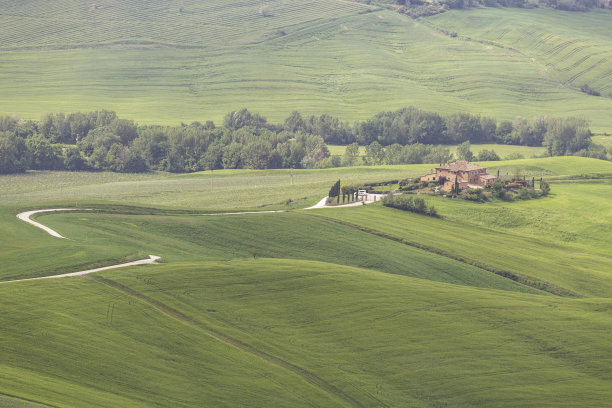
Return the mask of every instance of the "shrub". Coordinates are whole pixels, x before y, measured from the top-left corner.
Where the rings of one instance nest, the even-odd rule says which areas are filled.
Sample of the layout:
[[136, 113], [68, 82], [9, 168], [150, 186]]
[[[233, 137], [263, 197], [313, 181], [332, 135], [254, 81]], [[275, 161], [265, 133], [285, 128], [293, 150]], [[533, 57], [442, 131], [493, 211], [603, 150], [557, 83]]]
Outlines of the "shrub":
[[461, 198], [472, 201], [479, 202], [484, 202], [488, 200], [485, 194], [484, 195], [484, 190], [479, 188], [468, 188], [461, 193]]
[[433, 205], [428, 207], [424, 199], [417, 197], [413, 198], [405, 195], [393, 196], [395, 195], [386, 195], [382, 201], [384, 206], [399, 209], [404, 211], [408, 211], [429, 216], [438, 217], [437, 212], [433, 206]]
[[520, 154], [522, 153], [515, 152], [513, 153], [511, 153], [505, 156], [505, 160], [513, 160], [524, 159], [524, 155]]
[[540, 191], [541, 196], [545, 196], [549, 194], [550, 190], [550, 186], [548, 183], [544, 181], [540, 181]]
[[493, 150], [489, 150], [483, 149], [478, 153], [477, 158], [478, 161], [499, 161], [500, 159], [499, 155]]
[[537, 198], [539, 195], [534, 189], [528, 188], [522, 187], [524, 188], [520, 188], [517, 192], [516, 198], [520, 200], [528, 200], [533, 198]]

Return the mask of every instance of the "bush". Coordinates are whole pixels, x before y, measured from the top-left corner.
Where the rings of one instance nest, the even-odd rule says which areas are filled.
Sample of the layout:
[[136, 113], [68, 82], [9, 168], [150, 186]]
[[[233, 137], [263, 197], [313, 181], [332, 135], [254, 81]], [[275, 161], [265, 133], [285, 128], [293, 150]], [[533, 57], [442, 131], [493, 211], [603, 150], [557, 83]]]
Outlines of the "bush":
[[517, 192], [516, 198], [520, 200], [528, 200], [530, 199], [539, 197], [539, 195], [535, 190], [531, 188], [527, 188], [523, 187], [524, 188], [520, 188]]
[[513, 160], [524, 159], [524, 155], [523, 155], [520, 153], [516, 152], [508, 154], [505, 158], [505, 160]]
[[543, 181], [541, 181], [540, 184], [540, 192], [541, 196], [545, 196], [549, 194], [550, 190], [550, 186], [547, 182]]
[[489, 150], [483, 149], [478, 153], [477, 158], [478, 161], [499, 161], [500, 159], [499, 155], [493, 150]]
[[468, 188], [461, 193], [461, 198], [472, 201], [479, 202], [483, 202], [488, 201], [483, 189], [477, 188]]
[[433, 205], [428, 207], [424, 199], [415, 196], [415, 198], [403, 195], [396, 196], [392, 195], [386, 195], [382, 201], [384, 206], [399, 209], [404, 211], [408, 211], [429, 216], [438, 217], [437, 212], [433, 206]]

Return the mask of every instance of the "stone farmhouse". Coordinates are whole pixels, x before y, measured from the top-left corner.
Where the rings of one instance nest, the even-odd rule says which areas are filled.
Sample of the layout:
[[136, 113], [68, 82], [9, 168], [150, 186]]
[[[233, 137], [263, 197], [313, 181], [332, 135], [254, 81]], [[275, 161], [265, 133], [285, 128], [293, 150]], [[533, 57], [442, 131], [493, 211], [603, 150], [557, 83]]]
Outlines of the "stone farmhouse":
[[436, 181], [444, 183], [440, 190], [451, 192], [456, 180], [460, 189], [469, 188], [481, 188], [492, 185], [495, 181], [497, 177], [486, 173], [486, 168], [464, 161], [458, 161], [454, 161], [435, 168], [435, 173], [432, 168], [432, 173], [422, 176], [420, 179], [427, 182]]

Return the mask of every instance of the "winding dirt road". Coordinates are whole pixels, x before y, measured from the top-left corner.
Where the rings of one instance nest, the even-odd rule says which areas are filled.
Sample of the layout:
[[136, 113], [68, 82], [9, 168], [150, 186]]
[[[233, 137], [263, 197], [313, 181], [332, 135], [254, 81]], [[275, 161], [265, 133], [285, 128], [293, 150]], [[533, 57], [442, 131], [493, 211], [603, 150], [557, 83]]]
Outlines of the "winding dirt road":
[[[89, 270], [70, 273], [40, 277], [6, 281], [1, 281], [0, 283], [6, 283], [45, 279], [82, 276], [101, 271], [106, 270], [146, 264], [155, 264], [161, 257], [154, 255], [150, 255], [148, 259], [141, 260], [115, 265], [108, 266]], [[91, 209], [67, 208], [59, 208], [55, 209], [47, 209], [28, 211], [17, 214], [17, 218], [34, 226], [46, 232], [54, 237], [62, 239], [68, 239], [56, 231], [42, 224], [31, 219], [30, 217], [35, 214], [50, 212], [69, 211], [91, 211]], [[370, 196], [375, 199], [372, 201], [359, 201], [347, 204], [333, 206], [326, 206], [326, 196], [313, 206], [306, 208], [306, 210], [324, 208], [332, 208], [354, 206], [366, 204], [374, 202], [382, 198], [371, 194]], [[210, 216], [268, 213], [286, 212], [283, 210], [273, 210], [271, 211], [252, 211], [229, 213], [224, 213], [202, 214]]]
[[[121, 264], [108, 266], [94, 269], [63, 274], [39, 277], [6, 281], [1, 281], [0, 283], [7, 283], [46, 279], [82, 276], [105, 270], [120, 268], [131, 266], [150, 264], [155, 264], [161, 257], [154, 255], [149, 255], [149, 258], [125, 263]], [[43, 230], [54, 237], [65, 239], [66, 238], [54, 230], [46, 226], [35, 221], [30, 218], [33, 214], [48, 212], [67, 211], [88, 211], [91, 209], [62, 208], [64, 209], [49, 209], [29, 211], [17, 214], [17, 218]]]
[[17, 218], [18, 218], [32, 225], [45, 231], [51, 235], [58, 238], [65, 239], [62, 235], [50, 228], [45, 226], [44, 225], [30, 219], [31, 216], [38, 213], [52, 212], [63, 211], [73, 211], [80, 210], [87, 211], [90, 209], [87, 209], [63, 208], [65, 209], [47, 209], [30, 211], [24, 212], [17, 214]]

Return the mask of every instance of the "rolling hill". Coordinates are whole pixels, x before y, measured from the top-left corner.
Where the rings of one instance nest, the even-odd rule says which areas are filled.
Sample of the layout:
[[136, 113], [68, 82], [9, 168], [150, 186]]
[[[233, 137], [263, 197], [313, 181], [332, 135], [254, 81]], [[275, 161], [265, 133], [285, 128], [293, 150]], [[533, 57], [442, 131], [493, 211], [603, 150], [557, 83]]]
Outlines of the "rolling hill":
[[611, 11], [573, 13], [550, 10], [490, 9], [456, 10], [422, 20], [413, 20], [391, 10], [343, 0], [297, 2], [293, 0], [232, 2], [219, 0], [210, 2], [182, 1], [121, 2], [109, 0], [95, 4], [64, 0], [51, 3], [38, 0], [27, 2], [6, 2], [0, 9], [0, 48], [4, 54], [0, 66], [0, 113], [19, 113], [26, 118], [38, 118], [43, 112], [114, 109], [122, 116], [148, 123], [171, 124], [211, 119], [219, 122], [225, 113], [245, 106], [279, 122], [294, 108], [307, 114], [329, 112], [345, 120], [364, 119], [379, 111], [411, 105], [441, 113], [467, 111], [511, 120], [517, 115], [586, 116], [597, 133], [612, 130], [612, 98], [587, 95], [578, 89], [585, 84], [603, 93], [610, 92], [610, 74], [607, 62], [612, 49], [608, 27]]
[[[548, 197], [529, 201], [478, 203], [431, 196], [442, 218], [433, 218], [378, 206], [309, 210], [299, 209], [319, 200], [337, 178], [354, 182], [413, 176], [427, 170], [425, 165], [364, 167], [318, 170], [295, 170], [294, 184], [290, 186], [287, 171], [224, 170], [215, 173], [212, 193], [209, 173], [131, 175], [103, 173], [36, 172], [2, 177], [4, 195], [0, 199], [0, 295], [3, 299], [0, 317], [0, 406], [42, 407], [195, 406], [362, 407], [397, 406], [606, 407], [611, 399], [610, 346], [612, 284], [610, 248], [610, 162], [573, 156], [488, 163], [490, 169], [546, 178], [553, 187]], [[163, 263], [102, 272], [86, 277], [17, 282], [5, 280], [55, 274], [140, 259], [151, 253], [161, 256]], [[59, 240], [13, 217], [24, 209], [79, 206], [85, 211], [39, 214], [37, 220], [69, 237]], [[241, 209], [285, 209], [283, 213], [222, 215], [218, 212]]]

